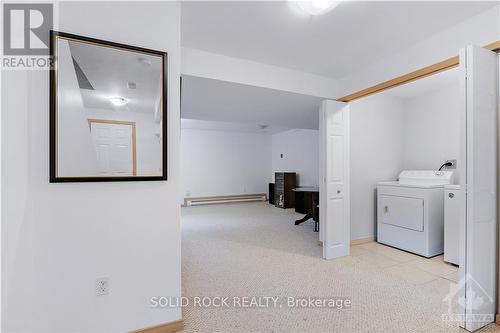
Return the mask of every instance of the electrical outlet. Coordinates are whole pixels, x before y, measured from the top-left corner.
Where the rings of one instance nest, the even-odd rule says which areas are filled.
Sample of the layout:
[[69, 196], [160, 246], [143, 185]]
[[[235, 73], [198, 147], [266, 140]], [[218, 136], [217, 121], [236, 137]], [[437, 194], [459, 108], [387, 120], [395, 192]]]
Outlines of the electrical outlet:
[[109, 294], [109, 278], [107, 277], [101, 277], [96, 279], [96, 285], [95, 283], [96, 291], [96, 295], [99, 296]]
[[457, 167], [457, 160], [446, 160], [446, 163], [452, 163], [452, 166], [446, 167], [447, 170], [456, 169]]

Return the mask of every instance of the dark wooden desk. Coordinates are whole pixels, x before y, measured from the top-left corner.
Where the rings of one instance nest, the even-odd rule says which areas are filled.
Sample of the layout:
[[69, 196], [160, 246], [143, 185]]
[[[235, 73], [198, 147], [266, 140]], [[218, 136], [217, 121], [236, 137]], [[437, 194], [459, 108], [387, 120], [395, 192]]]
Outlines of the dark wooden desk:
[[319, 189], [316, 187], [300, 187], [292, 190], [295, 192], [295, 212], [306, 214], [303, 218], [295, 221], [295, 225], [298, 225], [312, 218], [315, 223], [315, 232], [319, 232], [319, 210], [318, 206], [319, 202]]

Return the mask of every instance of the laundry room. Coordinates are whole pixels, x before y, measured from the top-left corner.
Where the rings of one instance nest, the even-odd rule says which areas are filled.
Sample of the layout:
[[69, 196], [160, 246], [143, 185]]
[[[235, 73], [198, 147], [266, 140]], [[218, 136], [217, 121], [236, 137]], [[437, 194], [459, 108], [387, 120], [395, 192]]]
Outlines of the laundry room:
[[[438, 274], [440, 278], [448, 278], [456, 282], [458, 275], [459, 230], [460, 212], [464, 204], [460, 199], [459, 189], [461, 162], [461, 114], [465, 111], [460, 91], [460, 73], [457, 67], [353, 101], [350, 105], [350, 117], [351, 245], [372, 238], [377, 242], [418, 256], [420, 265], [427, 258], [444, 265], [442, 271], [447, 274]], [[441, 271], [437, 266], [430, 270]]]

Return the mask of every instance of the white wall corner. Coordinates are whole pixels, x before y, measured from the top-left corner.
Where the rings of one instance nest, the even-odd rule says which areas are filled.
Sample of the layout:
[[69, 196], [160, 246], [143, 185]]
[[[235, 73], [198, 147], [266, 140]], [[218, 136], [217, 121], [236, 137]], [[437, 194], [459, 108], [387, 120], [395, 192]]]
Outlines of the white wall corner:
[[231, 57], [190, 48], [182, 48], [182, 59], [181, 74], [238, 83], [308, 95], [329, 98], [333, 98], [339, 94], [338, 83], [336, 79], [271, 65], [248, 60], [244, 59]]

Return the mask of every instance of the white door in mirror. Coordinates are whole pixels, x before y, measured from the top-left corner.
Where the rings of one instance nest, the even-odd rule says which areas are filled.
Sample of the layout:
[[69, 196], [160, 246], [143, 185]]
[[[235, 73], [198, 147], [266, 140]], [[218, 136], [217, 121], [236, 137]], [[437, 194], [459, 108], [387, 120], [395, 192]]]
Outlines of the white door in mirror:
[[91, 122], [91, 132], [96, 152], [99, 173], [103, 175], [115, 175], [119, 174], [128, 175], [132, 175], [134, 170], [133, 161], [133, 141], [132, 126], [127, 124], [103, 123]]

